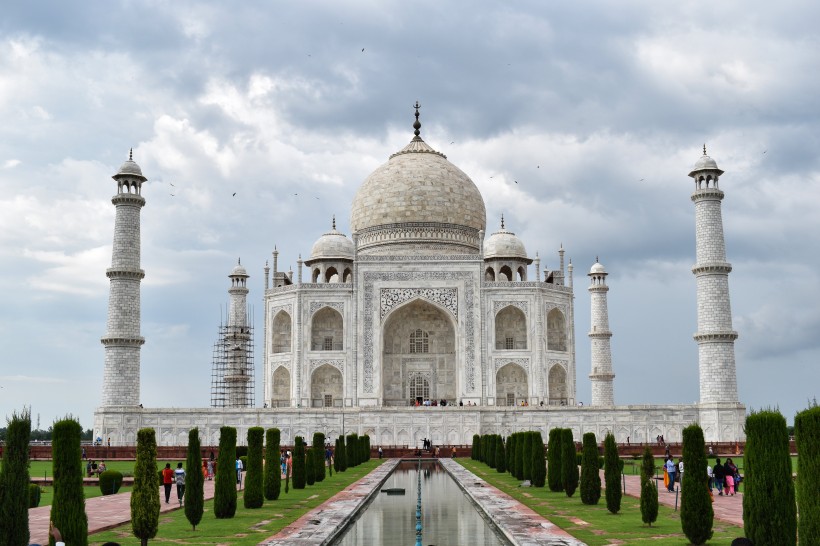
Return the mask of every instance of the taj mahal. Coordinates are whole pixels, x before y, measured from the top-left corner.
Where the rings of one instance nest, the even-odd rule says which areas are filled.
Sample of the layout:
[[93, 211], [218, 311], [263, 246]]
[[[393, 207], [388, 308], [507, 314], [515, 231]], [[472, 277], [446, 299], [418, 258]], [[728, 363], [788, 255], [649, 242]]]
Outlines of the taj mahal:
[[[263, 321], [255, 335], [262, 340], [261, 408], [254, 395], [253, 322], [247, 311], [247, 270], [239, 263], [230, 272], [228, 321], [220, 330], [210, 408], [143, 408], [140, 404], [140, 285], [145, 273], [140, 267], [140, 212], [146, 201], [141, 188], [147, 179], [131, 156], [115, 175], [115, 220], [107, 331], [101, 340], [105, 348], [102, 401], [94, 417], [94, 434], [120, 445], [133, 445], [139, 428], [153, 427], [160, 445], [187, 445], [188, 430], [198, 426], [204, 446], [218, 444], [220, 426], [235, 426], [242, 444], [249, 426], [279, 427], [284, 445], [321, 431], [331, 440], [343, 433], [369, 434], [372, 445], [420, 445], [423, 437], [437, 444], [468, 444], [474, 434], [509, 434], [522, 430], [540, 430], [545, 438], [552, 427], [571, 428], [577, 441], [587, 432], [615, 434], [617, 441], [653, 441], [658, 435], [679, 443], [682, 429], [695, 421], [702, 426], [707, 441], [742, 441], [746, 410], [738, 398], [728, 277], [731, 270], [725, 251], [719, 180], [723, 173], [705, 149], [692, 168], [696, 257], [692, 271], [696, 280], [697, 334], [700, 400], [689, 405], [617, 405], [607, 303], [607, 269], [597, 260], [579, 280], [562, 247], [556, 250], [557, 269], [542, 269], [539, 255], [531, 256], [515, 232], [514, 217], [488, 222], [484, 199], [471, 178], [421, 138], [418, 102], [412, 140], [363, 180], [350, 208], [350, 237], [337, 229], [334, 217], [294, 271], [281, 271], [277, 249], [264, 267]], [[579, 343], [591, 343], [591, 362], [580, 363], [592, 382], [591, 403], [583, 407], [577, 400], [575, 346]], [[591, 325], [577, 325], [585, 333], [577, 340], [574, 313], [576, 296], [591, 307]], [[576, 295], [576, 281], [585, 283]]]

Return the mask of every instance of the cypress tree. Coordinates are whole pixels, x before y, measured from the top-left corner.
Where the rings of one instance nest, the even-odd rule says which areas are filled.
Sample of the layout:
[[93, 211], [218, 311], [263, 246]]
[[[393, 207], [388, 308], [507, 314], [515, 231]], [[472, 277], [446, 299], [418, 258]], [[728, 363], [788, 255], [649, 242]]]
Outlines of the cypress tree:
[[519, 480], [524, 480], [524, 455], [526, 443], [525, 439], [525, 435], [522, 431], [517, 434], [515, 460], [515, 467], [516, 471], [515, 478]]
[[204, 479], [200, 462], [200, 453], [201, 449], [198, 428], [194, 428], [189, 431], [187, 458], [186, 461], [186, 485], [184, 495], [184, 509], [186, 517], [194, 531], [201, 520], [204, 512]]
[[495, 455], [496, 463], [496, 468], [499, 473], [503, 473], [506, 472], [505, 449], [505, 444], [502, 438], [499, 436], [498, 438], [496, 456]]
[[247, 432], [248, 451], [247, 456], [247, 469], [245, 483], [245, 488], [243, 494], [243, 503], [244, 507], [250, 509], [262, 507], [264, 502], [263, 483], [264, 485], [263, 466], [263, 447], [264, 429], [261, 427], [250, 427]]
[[543, 437], [541, 435], [540, 431], [532, 431], [533, 454], [532, 463], [533, 471], [532, 485], [536, 487], [544, 487], [546, 480], [546, 463], [544, 451]]
[[522, 458], [522, 471], [524, 480], [532, 480], [532, 437], [528, 430], [522, 434], [523, 443]]
[[601, 495], [601, 483], [599, 469], [597, 441], [594, 433], [589, 432], [583, 435], [580, 490], [582, 503], [589, 505], [594, 505], [598, 503]]
[[266, 430], [265, 474], [264, 491], [264, 495], [267, 500], [278, 500], [281, 488], [281, 473], [280, 459], [281, 455], [280, 438], [280, 430], [276, 428]]
[[28, 512], [29, 504], [29, 444], [31, 433], [30, 409], [25, 409], [19, 414], [15, 411], [7, 422], [6, 438], [0, 470], [0, 526], [0, 544], [15, 546], [28, 546], [30, 537]]
[[651, 527], [652, 523], [656, 521], [658, 516], [658, 489], [654, 478], [655, 468], [655, 464], [654, 457], [648, 445], [644, 451], [641, 469], [641, 488], [640, 505], [642, 521]]
[[338, 449], [336, 455], [339, 461], [339, 466], [338, 471], [343, 472], [348, 468], [345, 438], [344, 436], [338, 436], [339, 444]]
[[371, 458], [371, 444], [369, 435], [365, 434], [363, 437], [364, 455], [363, 462], [368, 462]]
[[316, 465], [316, 453], [314, 448], [311, 448], [306, 451], [305, 458], [306, 462], [305, 467], [306, 485], [315, 485]]
[[293, 468], [293, 489], [304, 489], [306, 484], [306, 457], [304, 439], [300, 436], [296, 436], [295, 443], [292, 466]]
[[237, 507], [237, 491], [236, 487], [237, 477], [235, 469], [237, 431], [234, 427], [222, 426], [220, 430], [220, 439], [215, 480], [214, 503], [213, 509], [216, 519], [228, 519], [234, 517]]
[[547, 476], [548, 486], [550, 491], [557, 492], [563, 491], [563, 485], [561, 457], [562, 452], [561, 445], [562, 429], [558, 428], [554, 428], [550, 430], [548, 440], [548, 457]]
[[605, 437], [604, 446], [604, 457], [605, 461], [604, 465], [605, 475], [606, 497], [607, 509], [614, 514], [618, 513], [620, 510], [622, 494], [621, 485], [621, 481], [620, 462], [616, 442], [614, 436], [610, 433]]
[[[682, 430], [683, 446], [682, 460], [685, 464], [685, 471], [682, 476], [681, 485], [681, 496], [686, 499], [681, 505], [680, 515], [683, 532], [692, 544], [699, 545], [703, 544], [712, 537], [714, 516], [711, 497], [708, 490], [708, 481], [706, 469], [707, 463], [705, 455], [705, 443], [702, 429], [695, 423]], [[765, 541], [758, 544], [766, 544]]]
[[516, 441], [517, 433], [512, 433], [508, 438], [506, 443], [505, 462], [508, 471], [513, 477], [515, 474], [514, 470], [515, 460], [514, 456], [515, 450], [515, 445]]
[[[132, 529], [134, 536], [140, 539], [142, 546], [146, 546], [149, 539], [156, 536], [158, 529], [160, 507], [158, 470], [156, 460], [156, 434], [154, 428], [143, 428], [138, 431], [136, 457], [134, 469], [134, 483], [130, 500]], [[71, 460], [72, 466], [77, 467], [77, 461], [80, 457], [79, 444], [79, 439], [81, 431], [80, 425], [76, 421], [77, 455]], [[77, 544], [74, 540], [67, 537], [62, 525], [55, 520], [55, 524], [60, 530], [66, 543], [72, 545]], [[87, 523], [85, 532], [87, 536]]]
[[488, 435], [487, 452], [486, 464], [491, 468], [495, 469], [495, 455], [497, 447], [497, 436], [493, 434], [494, 435]]
[[471, 460], [477, 460], [477, 454], [479, 447], [480, 441], [480, 437], [478, 434], [474, 434], [472, 438], [471, 455]]
[[357, 434], [353, 433], [347, 435], [346, 442], [345, 450], [346, 454], [346, 467], [352, 468], [358, 465], [358, 461], [357, 459], [358, 455], [357, 444]]
[[340, 461], [339, 457], [340, 453], [340, 439], [338, 436], [335, 441], [334, 448], [333, 466], [338, 475], [340, 471]]
[[324, 465], [325, 459], [324, 455], [325, 451], [325, 435], [320, 432], [315, 432], [313, 436], [314, 461], [315, 465], [314, 478], [315, 482], [322, 482], [325, 478], [325, 467]]
[[815, 405], [797, 414], [794, 419], [795, 437], [798, 455], [797, 465], [798, 467], [796, 489], [797, 502], [799, 509], [798, 533], [802, 545], [806, 537], [820, 537], [820, 406]]
[[[743, 500], [744, 535], [755, 544], [786, 545], [796, 543], [797, 523], [794, 486], [792, 477], [786, 421], [779, 411], [766, 410], [752, 413], [747, 417], [745, 428], [747, 439], [744, 459], [745, 467], [745, 492]], [[818, 536], [801, 536], [801, 543], [811, 544]], [[798, 455], [802, 460], [803, 454]], [[801, 479], [802, 473], [797, 478]]]
[[563, 489], [568, 497], [572, 497], [577, 489], [579, 480], [579, 475], [572, 429], [562, 429], [561, 444], [562, 452], [561, 456], [562, 472], [562, 481]]

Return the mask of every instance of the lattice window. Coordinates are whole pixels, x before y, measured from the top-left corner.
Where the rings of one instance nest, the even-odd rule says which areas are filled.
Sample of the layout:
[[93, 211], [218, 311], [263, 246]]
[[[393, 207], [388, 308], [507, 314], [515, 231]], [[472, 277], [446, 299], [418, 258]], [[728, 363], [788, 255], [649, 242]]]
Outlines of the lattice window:
[[410, 353], [429, 353], [429, 341], [428, 334], [420, 329], [418, 329], [410, 334]]
[[410, 379], [410, 398], [415, 399], [420, 398], [424, 400], [429, 399], [430, 395], [430, 391], [429, 382], [423, 376], [416, 376]]
[[326, 336], [328, 337], [324, 337], [324, 341], [323, 348], [324, 350], [329, 351], [333, 350], [333, 337], [331, 336]]
[[324, 394], [324, 407], [331, 407], [333, 406], [333, 402], [332, 395], [328, 394]]
[[515, 406], [515, 394], [513, 393], [507, 393], [506, 396], [507, 402], [507, 406]]
[[506, 337], [505, 340], [505, 349], [509, 350], [514, 349], [514, 338], [512, 337]]

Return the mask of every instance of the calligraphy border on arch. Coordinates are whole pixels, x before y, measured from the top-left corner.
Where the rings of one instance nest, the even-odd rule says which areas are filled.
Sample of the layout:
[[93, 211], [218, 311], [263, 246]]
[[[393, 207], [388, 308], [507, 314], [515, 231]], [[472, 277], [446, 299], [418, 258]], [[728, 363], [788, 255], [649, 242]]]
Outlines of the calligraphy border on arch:
[[374, 392], [373, 373], [374, 350], [373, 345], [373, 317], [375, 310], [374, 283], [380, 281], [402, 281], [406, 282], [440, 280], [465, 280], [465, 307], [467, 311], [465, 315], [465, 371], [467, 392], [475, 392], [475, 330], [473, 313], [474, 305], [474, 273], [467, 271], [432, 271], [420, 272], [400, 271], [398, 272], [364, 272], [363, 277], [364, 304], [363, 331], [364, 335], [363, 360], [363, 392], [370, 394]]
[[528, 309], [528, 302], [524, 301], [493, 301], [493, 314], [495, 315], [502, 309], [508, 306], [513, 306], [518, 308], [526, 315], [524, 316], [529, 316]]
[[494, 364], [496, 372], [502, 367], [509, 363], [513, 363], [518, 365], [525, 369], [528, 374], [530, 373], [530, 358], [494, 358]]
[[275, 306], [270, 308], [270, 315], [271, 319], [275, 318], [277, 314], [281, 311], [285, 311], [289, 314], [291, 318], [293, 317], [292, 304], [288, 303], [283, 305]]
[[329, 307], [336, 310], [341, 314], [345, 313], [344, 312], [344, 302], [318, 302], [314, 301], [310, 302], [309, 309], [309, 315], [311, 316], [317, 311], [325, 307]]
[[327, 364], [335, 368], [340, 371], [344, 376], [344, 360], [340, 359], [314, 359], [310, 360], [309, 369], [309, 376], [313, 377], [312, 376], [313, 372], [319, 367]]
[[380, 318], [383, 320], [387, 313], [395, 307], [417, 297], [439, 304], [450, 312], [457, 321], [458, 317], [458, 292], [457, 288], [382, 288], [380, 291]]

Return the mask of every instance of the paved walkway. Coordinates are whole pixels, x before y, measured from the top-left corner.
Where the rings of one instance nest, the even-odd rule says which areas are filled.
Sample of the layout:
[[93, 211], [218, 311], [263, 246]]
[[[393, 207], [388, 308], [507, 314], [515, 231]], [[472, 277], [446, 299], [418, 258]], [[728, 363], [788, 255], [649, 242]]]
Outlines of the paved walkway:
[[[131, 492], [126, 492], [113, 495], [103, 496], [86, 499], [86, 513], [88, 517], [88, 530], [90, 534], [110, 529], [130, 521], [130, 508]], [[44, 506], [36, 508], [29, 509], [29, 520], [30, 542], [37, 544], [47, 544], [51, 506]], [[180, 509], [176, 494], [176, 486], [172, 488], [171, 501], [168, 505], [164, 503], [164, 488], [160, 486], [159, 493], [161, 501], [160, 512], [162, 513]], [[204, 493], [205, 499], [213, 498], [215, 481], [205, 480], [204, 485]]]
[[[715, 519], [743, 527], [743, 511], [742, 507], [743, 497], [743, 493], [737, 493], [733, 496], [718, 496], [715, 488], [713, 507]], [[658, 492], [659, 502], [674, 509], [677, 495], [677, 504], [679, 510], [681, 499], [680, 492], [674, 493], [669, 493], [664, 486], [662, 480], [658, 481], [659, 487]], [[626, 475], [626, 494], [635, 497], [640, 498], [640, 476], [636, 475]], [[602, 469], [601, 476], [602, 484], [605, 483]], [[680, 483], [675, 486], [679, 487]]]

